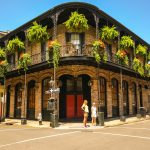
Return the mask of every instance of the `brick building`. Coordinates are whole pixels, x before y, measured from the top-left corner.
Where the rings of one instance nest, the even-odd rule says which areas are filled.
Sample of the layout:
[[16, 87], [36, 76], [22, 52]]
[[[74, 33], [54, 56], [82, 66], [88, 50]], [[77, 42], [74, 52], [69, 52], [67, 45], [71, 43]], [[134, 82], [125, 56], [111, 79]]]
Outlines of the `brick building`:
[[[52, 36], [56, 36], [57, 40], [61, 43], [60, 60], [59, 66], [56, 70], [56, 86], [60, 87], [60, 92], [57, 96], [57, 106], [58, 114], [60, 119], [74, 119], [82, 117], [81, 106], [83, 99], [88, 99], [89, 108], [94, 100], [99, 105], [100, 103], [100, 110], [104, 112], [105, 118], [134, 115], [138, 113], [140, 107], [148, 108], [150, 104], [148, 97], [150, 94], [150, 86], [149, 77], [143, 77], [132, 69], [132, 65], [125, 66], [121, 65], [115, 60], [114, 56], [117, 50], [117, 42], [109, 43], [105, 43], [107, 48], [108, 60], [106, 63], [97, 64], [91, 52], [92, 50], [92, 44], [95, 40], [100, 28], [105, 25], [115, 25], [119, 31], [121, 35], [131, 35], [135, 43], [140, 43], [146, 45], [150, 51], [150, 45], [131, 31], [96, 7], [92, 5], [84, 3], [66, 3], [53, 8], [16, 29], [0, 39], [0, 45], [4, 47], [8, 40], [16, 36], [23, 40], [26, 44], [27, 39], [25, 32], [32, 24], [33, 21], [36, 21], [44, 26], [48, 26], [48, 31]], [[47, 107], [49, 95], [44, 92], [49, 89], [49, 82], [53, 74], [53, 66], [48, 64], [46, 60], [50, 57], [47, 51], [48, 47], [48, 41], [42, 43], [36, 43], [31, 47], [30, 43], [27, 42], [25, 51], [32, 55], [32, 64], [27, 72], [27, 100], [24, 104], [24, 74], [22, 71], [19, 75], [17, 68], [19, 53], [17, 52], [13, 55], [8, 55], [8, 60], [11, 65], [11, 69], [7, 75], [6, 85], [7, 89], [6, 94], [6, 117], [15, 118], [20, 118], [25, 114], [27, 119], [37, 119], [38, 114], [42, 112], [43, 120], [49, 120], [49, 111]], [[84, 14], [87, 19], [88, 19], [89, 29], [83, 33], [76, 33], [68, 31], [63, 23], [68, 19], [71, 13], [76, 10], [80, 13]], [[130, 61], [132, 64], [133, 52], [132, 47], [127, 49]], [[139, 56], [143, 63], [146, 61], [144, 57]], [[74, 38], [78, 44], [73, 43]], [[68, 41], [73, 44], [69, 46]]]

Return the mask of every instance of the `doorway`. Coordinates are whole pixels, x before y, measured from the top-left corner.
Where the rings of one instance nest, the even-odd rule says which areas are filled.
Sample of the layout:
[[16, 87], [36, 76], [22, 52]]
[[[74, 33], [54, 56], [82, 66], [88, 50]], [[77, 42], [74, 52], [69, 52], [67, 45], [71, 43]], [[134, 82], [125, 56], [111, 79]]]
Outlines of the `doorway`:
[[6, 106], [6, 116], [8, 119], [10, 112], [10, 90], [11, 86], [9, 85], [7, 88], [7, 93]]
[[70, 75], [65, 75], [60, 77], [60, 81], [62, 84], [60, 88], [59, 103], [59, 118], [62, 119], [80, 119], [83, 117], [83, 113], [81, 109], [82, 103], [83, 105], [83, 100], [85, 99], [88, 101], [89, 111], [91, 107], [91, 88], [88, 84], [90, 80], [90, 77], [87, 75], [81, 75], [77, 77], [74, 77]]
[[20, 119], [21, 117], [21, 113], [22, 99], [22, 84], [20, 83], [18, 83], [15, 88], [15, 104], [14, 113], [14, 117]]
[[28, 89], [27, 94], [28, 92], [27, 97], [27, 118], [30, 119], [35, 119], [35, 81], [33, 80], [29, 82], [28, 85]]

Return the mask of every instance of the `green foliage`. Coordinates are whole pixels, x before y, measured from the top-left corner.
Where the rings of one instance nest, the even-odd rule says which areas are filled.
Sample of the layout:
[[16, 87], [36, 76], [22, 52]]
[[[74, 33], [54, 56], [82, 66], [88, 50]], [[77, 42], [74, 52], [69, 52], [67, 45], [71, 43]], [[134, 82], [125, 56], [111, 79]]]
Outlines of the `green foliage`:
[[131, 36], [122, 36], [119, 44], [120, 44], [120, 48], [123, 49], [129, 48], [130, 47], [134, 47], [134, 41], [133, 41]]
[[17, 37], [11, 40], [9, 40], [9, 41], [6, 48], [6, 52], [9, 53], [13, 53], [18, 50], [19, 51], [21, 51], [25, 49], [25, 46], [23, 42]]
[[4, 53], [4, 49], [0, 48], [0, 60], [5, 60], [6, 56], [5, 51]]
[[129, 60], [127, 55], [125, 51], [123, 50], [118, 50], [116, 54], [115, 53], [116, 58], [119, 62], [120, 64], [125, 65], [129, 65]]
[[146, 63], [145, 65], [145, 69], [148, 71], [150, 71], [150, 64]]
[[28, 67], [31, 63], [32, 62], [30, 54], [26, 53], [25, 52], [19, 60], [18, 67], [18, 69], [24, 69], [25, 73], [28, 69]]
[[75, 12], [72, 12], [71, 15], [67, 21], [65, 22], [64, 23], [67, 29], [72, 31], [73, 32], [82, 32], [86, 30], [88, 30], [89, 26], [88, 25], [88, 21], [84, 15], [83, 14], [79, 14], [76, 10]]
[[135, 57], [133, 61], [133, 64], [132, 65], [134, 70], [138, 72], [141, 76], [144, 76], [144, 69], [142, 63], [141, 64], [140, 60]]
[[147, 59], [150, 60], [150, 52], [148, 52]]
[[101, 60], [105, 62], [108, 60], [107, 53], [103, 50], [105, 50], [105, 45], [101, 40], [98, 40], [94, 41], [94, 42], [92, 46], [93, 54], [97, 63], [99, 63]]
[[0, 77], [5, 77], [7, 72], [8, 72], [9, 66], [8, 62], [6, 61], [8, 60], [3, 60], [0, 64]]
[[47, 26], [43, 27], [36, 22], [33, 22], [33, 26], [30, 27], [27, 31], [27, 37], [30, 42], [41, 42], [45, 41], [49, 39], [49, 36], [47, 32]]
[[141, 44], [139, 44], [136, 48], [136, 54], [140, 54], [144, 56], [145, 55], [147, 54], [147, 48], [148, 50], [147, 46], [145, 46]]
[[57, 40], [53, 40], [55, 41], [51, 41], [49, 45], [49, 50], [52, 51], [53, 55], [53, 63], [55, 68], [57, 68], [59, 64], [60, 52], [61, 45], [60, 44]]
[[116, 27], [115, 26], [109, 27], [110, 26], [105, 26], [101, 28], [100, 31], [100, 38], [103, 40], [112, 40], [116, 38], [117, 36], [118, 38], [119, 33], [116, 29]]

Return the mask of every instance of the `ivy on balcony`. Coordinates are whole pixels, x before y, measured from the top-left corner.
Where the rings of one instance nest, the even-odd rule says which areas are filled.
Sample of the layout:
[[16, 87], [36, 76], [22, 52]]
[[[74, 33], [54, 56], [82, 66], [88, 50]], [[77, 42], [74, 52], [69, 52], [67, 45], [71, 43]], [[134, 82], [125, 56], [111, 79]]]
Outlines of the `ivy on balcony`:
[[49, 45], [49, 51], [52, 52], [53, 57], [53, 61], [52, 59], [54, 67], [57, 68], [59, 64], [60, 52], [61, 45], [60, 44], [57, 40], [53, 40], [55, 41], [50, 41], [48, 47]]
[[109, 27], [110, 26], [105, 26], [101, 28], [100, 31], [100, 36], [101, 40], [105, 41], [109, 41], [113, 40], [117, 37], [119, 36], [119, 32], [117, 31], [115, 26]]
[[147, 46], [140, 44], [136, 47], [136, 54], [141, 54], [139, 55], [146, 56], [147, 54], [147, 48], [148, 50]]
[[0, 48], [0, 61], [1, 61], [5, 60], [6, 56], [5, 51], [4, 53], [4, 49]]
[[129, 48], [130, 47], [134, 47], [134, 41], [133, 41], [131, 36], [122, 36], [119, 44], [120, 44], [120, 48], [123, 49]]
[[15, 38], [11, 40], [10, 39], [6, 47], [6, 52], [9, 53], [15, 53], [15, 51], [23, 51], [25, 48], [25, 46], [23, 42], [17, 37]]
[[132, 64], [134, 71], [136, 71], [142, 76], [144, 76], [144, 70], [143, 65], [141, 61], [135, 57]]
[[97, 63], [100, 63], [98, 62], [102, 61], [106, 62], [108, 60], [107, 55], [107, 53], [105, 51], [105, 45], [101, 40], [97, 40], [93, 42], [92, 46], [93, 54]]
[[72, 12], [71, 15], [67, 21], [65, 22], [64, 23], [67, 29], [73, 32], [82, 32], [86, 30], [88, 30], [89, 26], [88, 25], [88, 21], [85, 16], [84, 14], [80, 14], [76, 11], [74, 12]]
[[115, 53], [116, 58], [119, 62], [121, 65], [129, 65], [129, 60], [127, 55], [125, 51], [123, 50], [118, 50], [116, 54]]
[[31, 62], [31, 58], [30, 54], [26, 53], [25, 53], [21, 56], [23, 57], [20, 57], [18, 64], [18, 69], [24, 69], [25, 73], [28, 69], [29, 64], [30, 65], [32, 61]]
[[47, 26], [43, 27], [41, 26], [43, 25], [39, 25], [36, 21], [32, 23], [34, 24], [27, 30], [27, 37], [30, 42], [41, 42], [45, 41], [49, 39], [49, 34], [47, 32]]

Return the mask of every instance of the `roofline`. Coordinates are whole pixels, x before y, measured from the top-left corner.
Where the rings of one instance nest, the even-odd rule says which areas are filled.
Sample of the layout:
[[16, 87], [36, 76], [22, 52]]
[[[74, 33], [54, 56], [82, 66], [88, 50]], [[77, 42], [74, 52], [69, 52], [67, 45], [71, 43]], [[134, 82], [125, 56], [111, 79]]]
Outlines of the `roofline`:
[[125, 30], [134, 37], [136, 38], [147, 45], [150, 46], [150, 44], [148, 43], [136, 34], [122, 24], [104, 12], [94, 5], [88, 3], [82, 2], [66, 2], [68, 3], [63, 3], [59, 5], [55, 6], [47, 11], [36, 17], [22, 25], [15, 29], [10, 32], [6, 35], [1, 38], [0, 37], [0, 41], [4, 41], [5, 40], [19, 31], [24, 30], [30, 27], [32, 23], [32, 22], [36, 21], [40, 21], [43, 18], [47, 16], [47, 17], [54, 13], [61, 8], [66, 7], [64, 6], [68, 7], [74, 5], [78, 6], [78, 5], [80, 6], [89, 7], [89, 8], [94, 10], [97, 14], [101, 14], [103, 17], [108, 18], [108, 20], [112, 21], [114, 24], [124, 29]]

